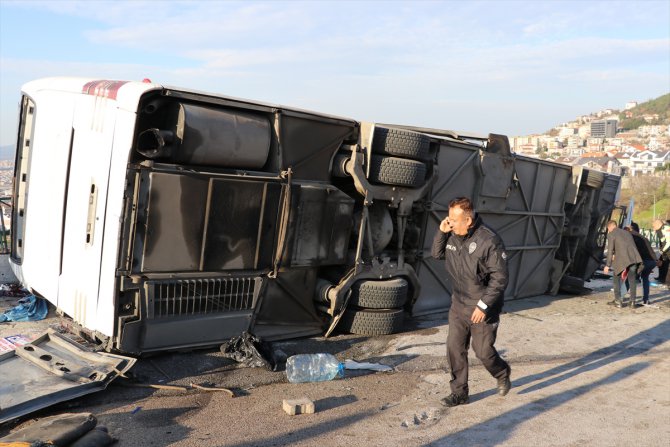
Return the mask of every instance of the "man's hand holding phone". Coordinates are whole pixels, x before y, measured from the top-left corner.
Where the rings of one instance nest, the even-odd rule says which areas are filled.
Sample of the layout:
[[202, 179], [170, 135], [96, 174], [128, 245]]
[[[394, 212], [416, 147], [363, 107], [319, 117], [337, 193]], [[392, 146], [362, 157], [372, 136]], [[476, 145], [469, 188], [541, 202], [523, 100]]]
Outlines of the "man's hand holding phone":
[[448, 233], [452, 231], [452, 228], [449, 222], [449, 218], [447, 216], [445, 219], [441, 221], [439, 229], [444, 233]]

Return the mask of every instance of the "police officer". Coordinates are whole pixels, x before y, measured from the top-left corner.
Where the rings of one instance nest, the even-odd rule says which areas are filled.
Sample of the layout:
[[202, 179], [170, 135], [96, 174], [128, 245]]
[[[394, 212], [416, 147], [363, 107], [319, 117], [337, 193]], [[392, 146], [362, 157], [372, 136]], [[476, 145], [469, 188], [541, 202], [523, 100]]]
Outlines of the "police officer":
[[451, 373], [451, 394], [440, 402], [449, 407], [468, 403], [468, 351], [471, 339], [474, 352], [487, 370], [497, 381], [498, 395], [505, 396], [511, 387], [509, 366], [500, 356], [494, 347], [499, 323], [499, 317], [504, 301], [503, 295], [508, 281], [508, 273], [505, 249], [501, 239], [493, 230], [483, 224], [479, 216], [475, 214], [471, 200], [460, 196], [449, 203], [448, 217], [442, 221], [433, 241], [432, 256], [437, 259], [444, 259], [447, 273], [452, 285], [452, 301], [449, 313], [449, 328], [447, 342], [447, 355]]
[[658, 259], [659, 274], [656, 280], [663, 282], [670, 288], [670, 278], [668, 278], [668, 267], [670, 263], [670, 224], [659, 219], [653, 221], [652, 226], [656, 233], [658, 240], [658, 245], [661, 253]]

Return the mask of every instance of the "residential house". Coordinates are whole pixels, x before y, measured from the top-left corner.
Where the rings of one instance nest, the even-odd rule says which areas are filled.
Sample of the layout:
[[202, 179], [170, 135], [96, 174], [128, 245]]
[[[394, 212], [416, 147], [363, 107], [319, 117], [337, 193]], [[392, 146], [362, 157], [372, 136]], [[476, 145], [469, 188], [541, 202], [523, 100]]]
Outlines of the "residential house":
[[619, 162], [622, 168], [625, 168], [626, 173], [630, 173], [633, 167], [633, 162], [631, 158], [635, 152], [632, 153], [623, 151], [613, 155]]
[[555, 161], [564, 164], [571, 165], [580, 157], [570, 156], [563, 156], [555, 158]]
[[574, 135], [572, 136], [567, 138], [567, 142], [566, 147], [569, 148], [575, 148], [580, 147], [580, 148], [584, 146], [584, 139], [582, 138], [578, 135]]
[[642, 125], [637, 130], [637, 135], [641, 137], [656, 136], [660, 136], [667, 132], [669, 126], [661, 125]]
[[598, 118], [601, 118], [607, 116], [612, 115], [613, 111], [612, 109], [604, 109], [595, 113]]
[[670, 146], [670, 140], [666, 137], [649, 137], [648, 148], [655, 152], [662, 152], [667, 151]]
[[557, 139], [548, 140], [546, 146], [547, 150], [559, 150], [563, 147], [563, 143]]
[[577, 129], [573, 127], [562, 127], [558, 129], [559, 131], [559, 135], [558, 133], [559, 138], [567, 138], [572, 136], [576, 134]]
[[638, 133], [637, 128], [636, 130], [628, 131], [621, 132], [617, 133], [617, 137], [626, 140], [634, 139], [638, 137]]
[[664, 165], [665, 163], [670, 162], [670, 151], [656, 152], [650, 150], [646, 150], [637, 153], [631, 156], [631, 164], [630, 175], [633, 176], [654, 174], [655, 169]]
[[590, 137], [590, 131], [591, 133], [590, 124], [586, 125], [579, 126], [579, 127], [577, 132], [580, 137], [584, 139]]
[[600, 153], [594, 153], [590, 154], [585, 154], [574, 162], [575, 165], [581, 165], [591, 169], [612, 174], [621, 175], [622, 171], [621, 164], [615, 157], [611, 157], [607, 155], [597, 156], [589, 156], [592, 155], [602, 154]]

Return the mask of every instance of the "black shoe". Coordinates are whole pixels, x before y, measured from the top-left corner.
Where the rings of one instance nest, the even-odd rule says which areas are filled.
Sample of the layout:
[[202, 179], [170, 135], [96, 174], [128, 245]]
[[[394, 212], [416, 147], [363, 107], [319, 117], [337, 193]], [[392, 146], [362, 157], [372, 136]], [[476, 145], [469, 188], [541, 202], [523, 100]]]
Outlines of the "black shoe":
[[511, 382], [510, 378], [511, 374], [511, 368], [508, 368], [508, 370], [506, 376], [501, 378], [497, 379], [497, 386], [499, 396], [503, 396], [507, 395], [511, 387]]
[[452, 407], [463, 404], [467, 404], [469, 402], [469, 398], [468, 394], [463, 394], [459, 395], [454, 393], [452, 393], [445, 398], [441, 399], [440, 401], [444, 406], [448, 407]]

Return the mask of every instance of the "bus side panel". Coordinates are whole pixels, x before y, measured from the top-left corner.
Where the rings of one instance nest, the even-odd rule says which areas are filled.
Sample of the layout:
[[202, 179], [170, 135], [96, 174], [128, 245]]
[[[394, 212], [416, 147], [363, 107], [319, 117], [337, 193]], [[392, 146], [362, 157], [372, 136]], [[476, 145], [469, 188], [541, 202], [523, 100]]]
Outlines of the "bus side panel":
[[60, 267], [64, 201], [67, 178], [69, 153], [72, 133], [72, 121], [75, 95], [58, 92], [41, 92], [35, 96], [35, 129], [30, 143], [31, 149], [25, 216], [24, 254], [21, 267], [25, 285], [57, 305]]
[[119, 246], [120, 229], [124, 210], [124, 195], [129, 152], [132, 146], [136, 115], [137, 114], [120, 109], [117, 113], [110, 169], [109, 182], [107, 190], [107, 204], [102, 252], [99, 295], [98, 299], [96, 325], [94, 329], [108, 336], [113, 336], [116, 311], [116, 283], [115, 279]]
[[106, 98], [89, 95], [80, 95], [77, 99], [74, 121], [75, 132], [71, 158], [71, 165], [67, 199], [63, 251], [63, 264], [58, 305], [62, 310], [83, 326], [89, 328], [97, 327], [97, 306], [106, 202], [111, 152], [113, 141], [115, 121], [117, 111], [116, 102]]

